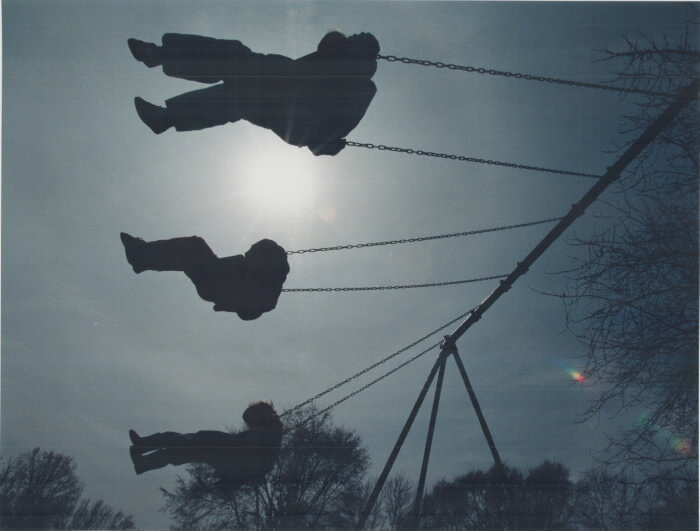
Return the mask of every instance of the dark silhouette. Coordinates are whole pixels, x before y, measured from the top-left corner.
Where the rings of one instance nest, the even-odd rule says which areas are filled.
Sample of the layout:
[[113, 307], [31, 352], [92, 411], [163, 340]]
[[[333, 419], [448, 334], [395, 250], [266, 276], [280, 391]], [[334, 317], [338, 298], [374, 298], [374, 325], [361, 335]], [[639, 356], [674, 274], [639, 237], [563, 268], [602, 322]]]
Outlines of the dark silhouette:
[[371, 79], [376, 70], [379, 45], [374, 36], [366, 32], [347, 37], [336, 31], [326, 34], [314, 52], [295, 60], [281, 55], [255, 53], [237, 40], [223, 40], [200, 36], [169, 33], [162, 35], [162, 46], [130, 38], [128, 44], [133, 56], [150, 68], [162, 65], [165, 75], [215, 85], [211, 87], [182, 94], [166, 100], [164, 109], [136, 97], [135, 103], [138, 116], [158, 135], [173, 126], [177, 131], [198, 130], [244, 119], [254, 124], [271, 130], [289, 144], [308, 147], [316, 155], [335, 155], [346, 146], [345, 136], [359, 124], [377, 89]]
[[142, 437], [133, 430], [128, 431], [131, 440], [130, 455], [137, 474], [171, 465], [179, 465], [191, 463], [203, 463], [212, 467], [219, 487], [234, 489], [244, 485], [255, 484], [265, 476], [274, 466], [280, 450], [283, 426], [272, 405], [265, 402], [257, 402], [250, 405], [243, 414], [243, 418], [249, 429], [236, 433], [229, 433], [217, 431], [199, 431], [195, 433], [182, 434], [174, 432], [164, 432]]
[[93, 500], [82, 497], [84, 486], [76, 471], [77, 467], [74, 458], [57, 452], [42, 450], [37, 447], [8, 460], [0, 466], [0, 529], [79, 529], [83, 530], [98, 529], [134, 529], [134, 522], [131, 516], [113, 508], [102, 500]]
[[192, 280], [201, 299], [214, 303], [214, 311], [235, 312], [242, 320], [252, 320], [275, 308], [289, 269], [285, 250], [272, 240], [264, 239], [254, 244], [245, 254], [218, 258], [201, 237], [195, 236], [148, 242], [121, 232], [120, 237], [125, 249], [127, 260], [137, 274], [145, 270], [166, 271], [182, 271]]
[[179, 475], [172, 489], [161, 488], [165, 503], [163, 509], [172, 517], [172, 525], [178, 529], [346, 529], [352, 528], [356, 519], [340, 519], [339, 515], [349, 516], [348, 499], [368, 490], [364, 481], [369, 459], [359, 436], [347, 428], [334, 425], [328, 413], [320, 414], [312, 405], [292, 411], [282, 417], [285, 428], [279, 456], [271, 472], [259, 483], [251, 488], [236, 489], [232, 491], [217, 489], [214, 483], [216, 479], [211, 468], [200, 464], [186, 466], [185, 474]]
[[430, 493], [424, 498], [422, 520], [426, 528], [453, 529], [571, 529], [575, 499], [573, 485], [569, 478], [569, 471], [562, 464], [546, 461], [525, 475], [518, 469], [506, 466], [500, 469], [495, 465], [486, 471], [473, 470], [450, 481], [444, 479], [437, 482]]

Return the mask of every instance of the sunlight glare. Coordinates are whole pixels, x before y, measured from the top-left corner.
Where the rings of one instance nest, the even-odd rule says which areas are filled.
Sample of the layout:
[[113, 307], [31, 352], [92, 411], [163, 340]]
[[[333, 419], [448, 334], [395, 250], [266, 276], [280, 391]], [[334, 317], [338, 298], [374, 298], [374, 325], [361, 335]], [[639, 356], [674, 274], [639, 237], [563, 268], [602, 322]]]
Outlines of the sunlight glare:
[[311, 208], [315, 197], [315, 173], [313, 167], [313, 155], [306, 150], [292, 150], [285, 148], [272, 152], [259, 152], [251, 154], [248, 163], [244, 166], [246, 170], [240, 182], [242, 197], [255, 209], [264, 209], [270, 212], [288, 214]]

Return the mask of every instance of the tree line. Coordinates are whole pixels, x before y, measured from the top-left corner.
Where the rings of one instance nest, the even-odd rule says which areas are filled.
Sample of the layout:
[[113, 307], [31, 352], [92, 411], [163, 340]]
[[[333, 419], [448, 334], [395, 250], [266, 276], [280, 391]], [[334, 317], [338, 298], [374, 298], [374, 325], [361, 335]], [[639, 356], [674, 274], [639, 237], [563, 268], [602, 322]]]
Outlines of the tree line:
[[[378, 530], [419, 529], [643, 529], [698, 529], [698, 495], [696, 474], [653, 479], [638, 477], [599, 463], [574, 481], [565, 465], [547, 460], [526, 471], [511, 466], [468, 471], [454, 478], [439, 480], [425, 495], [419, 515], [415, 514], [415, 483], [402, 475], [390, 476], [368, 518], [365, 529]], [[160, 488], [164, 501], [162, 509], [170, 516], [174, 529], [207, 530], [232, 529], [251, 530], [274, 529], [350, 529], [360, 519], [375, 481], [367, 476], [369, 458], [359, 436], [349, 429], [335, 426], [328, 413], [314, 417], [315, 409], [305, 408], [288, 417], [280, 456], [272, 472], [257, 484], [224, 491], [217, 484], [213, 469], [203, 464], [191, 464], [177, 480], [173, 489]], [[76, 474], [74, 459], [62, 454], [36, 448], [6, 462], [0, 469], [0, 529], [134, 529], [133, 518], [99, 500], [81, 499], [83, 486]]]
[[0, 468], [0, 529], [134, 529], [134, 522], [131, 516], [113, 508], [101, 500], [93, 501], [89, 499], [81, 498], [84, 486], [76, 474], [76, 465], [73, 458], [57, 452], [42, 450], [38, 448], [25, 452], [6, 462]]
[[[417, 529], [624, 529], [696, 529], [698, 496], [693, 476], [660, 479], [650, 482], [597, 465], [573, 481], [568, 469], [562, 464], [546, 460], [539, 465], [526, 471], [507, 466], [503, 469], [473, 470], [451, 479], [440, 480], [425, 495], [420, 516], [414, 514], [415, 484], [401, 474], [389, 478], [365, 525], [365, 529], [380, 530]], [[313, 409], [304, 409], [287, 419], [280, 457], [273, 471], [259, 484], [227, 492], [217, 489], [212, 470], [205, 465], [190, 465], [171, 490], [163, 488], [164, 506], [176, 529], [350, 529], [359, 520], [375, 481], [367, 476], [369, 459], [358, 435], [348, 429], [335, 426], [327, 413], [300, 424], [315, 413]]]

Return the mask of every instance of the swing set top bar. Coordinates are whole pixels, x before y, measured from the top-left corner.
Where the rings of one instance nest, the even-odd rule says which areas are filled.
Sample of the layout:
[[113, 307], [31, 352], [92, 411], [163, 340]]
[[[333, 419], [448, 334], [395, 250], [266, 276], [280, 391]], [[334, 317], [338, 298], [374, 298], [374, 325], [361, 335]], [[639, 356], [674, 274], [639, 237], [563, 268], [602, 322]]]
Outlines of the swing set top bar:
[[646, 130], [640, 136], [589, 190], [550, 231], [530, 253], [516, 267], [482, 303], [474, 309], [466, 319], [455, 330], [449, 337], [448, 344], [453, 344], [477, 321], [499, 297], [510, 289], [517, 279], [525, 273], [529, 268], [566, 229], [579, 217], [583, 215], [585, 211], [620, 174], [682, 110], [687, 105], [697, 96], [700, 89], [700, 80], [696, 80], [681, 90], [674, 100], [658, 118], [648, 126]]

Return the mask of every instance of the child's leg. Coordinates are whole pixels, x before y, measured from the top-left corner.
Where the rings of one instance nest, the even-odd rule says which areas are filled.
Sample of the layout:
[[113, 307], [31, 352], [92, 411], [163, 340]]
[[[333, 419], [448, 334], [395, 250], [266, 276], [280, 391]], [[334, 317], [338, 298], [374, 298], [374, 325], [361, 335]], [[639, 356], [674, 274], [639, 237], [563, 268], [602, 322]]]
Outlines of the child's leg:
[[226, 40], [194, 35], [167, 33], [162, 36], [162, 46], [159, 51], [164, 73], [169, 76], [206, 83], [217, 83], [226, 77], [236, 75], [240, 63], [253, 55], [250, 49], [237, 40]]
[[217, 260], [216, 255], [202, 238], [197, 236], [192, 236], [147, 242], [146, 247], [146, 257], [151, 263], [153, 270], [181, 271], [210, 264]]
[[237, 121], [241, 118], [236, 101], [231, 96], [231, 90], [223, 84], [185, 93], [166, 100], [167, 115], [169, 123], [173, 125], [177, 131], [184, 131], [199, 130]]
[[128, 261], [137, 273], [144, 270], [169, 271], [184, 271], [191, 268], [204, 266], [218, 260], [215, 254], [201, 237], [196, 236], [177, 238], [147, 242], [124, 233], [122, 233], [122, 240], [124, 244]]
[[148, 471], [162, 468], [168, 465], [180, 465], [192, 462], [189, 455], [190, 450], [187, 448], [170, 448], [160, 449], [147, 454], [143, 454], [133, 445], [130, 449], [130, 455], [136, 473], [141, 474]]

